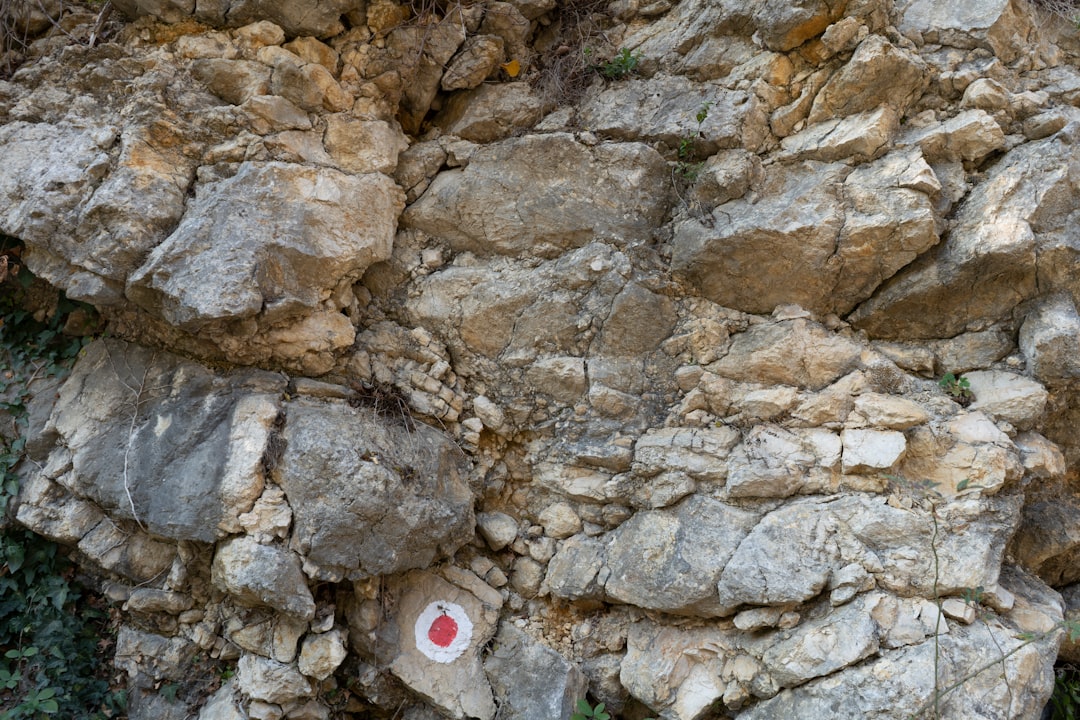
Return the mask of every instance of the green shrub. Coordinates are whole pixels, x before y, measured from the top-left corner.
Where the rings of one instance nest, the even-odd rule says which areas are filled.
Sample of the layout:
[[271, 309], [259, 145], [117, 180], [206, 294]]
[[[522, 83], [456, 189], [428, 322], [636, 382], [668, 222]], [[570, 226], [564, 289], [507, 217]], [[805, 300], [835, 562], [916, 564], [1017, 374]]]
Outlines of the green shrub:
[[33, 385], [42, 378], [67, 373], [85, 340], [64, 335], [62, 329], [70, 313], [81, 307], [59, 295], [49, 319], [37, 319], [26, 307], [27, 295], [35, 280], [21, 264], [19, 247], [0, 235], [0, 376], [0, 408], [8, 417], [0, 443], [0, 720], [35, 720], [52, 717], [97, 720], [116, 716], [123, 708], [124, 694], [110, 691], [107, 663], [101, 662], [112, 644], [107, 631], [108, 617], [103, 601], [85, 593], [75, 580], [76, 569], [58, 545], [27, 530], [9, 526], [3, 519], [19, 487], [15, 472], [25, 445], [26, 406], [33, 392]]
[[599, 67], [599, 71], [605, 78], [614, 80], [626, 77], [635, 73], [642, 56], [640, 53], [632, 53], [629, 49], [624, 47], [618, 53], [613, 59], [605, 63]]

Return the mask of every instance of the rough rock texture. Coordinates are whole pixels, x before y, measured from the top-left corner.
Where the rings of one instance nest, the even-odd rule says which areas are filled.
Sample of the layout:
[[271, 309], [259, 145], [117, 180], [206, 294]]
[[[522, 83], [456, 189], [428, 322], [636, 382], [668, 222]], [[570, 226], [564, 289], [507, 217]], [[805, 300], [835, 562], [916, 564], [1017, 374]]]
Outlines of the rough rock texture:
[[[68, 5], [13, 3], [11, 16], [30, 44], [6, 55], [0, 98], [0, 233], [29, 270], [99, 313], [109, 336], [89, 343], [66, 379], [34, 380], [13, 521], [61, 543], [100, 584], [122, 618], [115, 662], [129, 677], [131, 719], [567, 718], [581, 698], [630, 719], [866, 718], [1037, 719], [1051, 693], [1064, 624], [1077, 618], [1080, 451], [1080, 245], [1078, 238], [1080, 51], [1072, 25], [1037, 13], [1025, 0], [694, 0], [581, 4], [551, 0], [408, 4], [397, 0], [115, 0], [110, 20]], [[198, 652], [218, 661], [233, 678], [215, 693], [168, 696], [164, 685], [201, 672]]]

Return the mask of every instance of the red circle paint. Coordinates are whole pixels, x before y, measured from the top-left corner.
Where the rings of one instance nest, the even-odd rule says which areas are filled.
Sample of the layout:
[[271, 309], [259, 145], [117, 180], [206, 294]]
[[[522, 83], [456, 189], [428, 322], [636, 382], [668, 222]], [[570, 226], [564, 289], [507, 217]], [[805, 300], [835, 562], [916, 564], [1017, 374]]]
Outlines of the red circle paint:
[[432, 623], [427, 634], [431, 642], [440, 647], [447, 647], [452, 643], [458, 632], [458, 625], [456, 621], [448, 615], [443, 614], [436, 618]]

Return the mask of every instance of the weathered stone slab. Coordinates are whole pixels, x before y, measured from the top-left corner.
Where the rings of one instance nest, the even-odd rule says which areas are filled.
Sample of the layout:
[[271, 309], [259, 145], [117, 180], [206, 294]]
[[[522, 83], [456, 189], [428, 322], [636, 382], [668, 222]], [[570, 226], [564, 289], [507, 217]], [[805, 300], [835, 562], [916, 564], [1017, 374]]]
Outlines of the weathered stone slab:
[[353, 176], [334, 170], [279, 163], [244, 163], [233, 177], [201, 186], [178, 229], [150, 255], [145, 264], [130, 277], [126, 295], [145, 309], [184, 329], [197, 330], [208, 322], [261, 316], [269, 320], [290, 318], [315, 309], [343, 279], [357, 279], [369, 265], [389, 257], [396, 217], [404, 202], [401, 192], [388, 177], [376, 174]]
[[449, 241], [456, 251], [468, 250], [481, 255], [497, 254], [550, 257], [599, 238], [616, 239], [621, 244], [644, 240], [660, 224], [667, 207], [668, 170], [659, 153], [640, 143], [603, 144], [593, 147], [582, 145], [566, 134], [529, 135], [485, 146], [474, 153], [467, 168], [440, 172], [423, 196], [404, 212], [404, 224]]
[[1034, 31], [1031, 14], [1024, 11], [1013, 0], [979, 0], [967, 3], [941, 3], [934, 0], [914, 0], [902, 8], [902, 18], [897, 26], [902, 33], [916, 35], [926, 42], [965, 48], [984, 47], [991, 50], [1004, 62], [1010, 63], [1030, 50], [1030, 37]]
[[[859, 360], [860, 352], [859, 346], [845, 337], [828, 331], [819, 324], [801, 318], [792, 320], [755, 325], [735, 337], [727, 354], [722, 358], [709, 366], [710, 371], [733, 380], [766, 382], [807, 388], [815, 390], [823, 388], [853, 369]], [[792, 358], [799, 358], [799, 363], [792, 362]]]
[[919, 57], [910, 52], [896, 47], [880, 35], [871, 35], [858, 46], [850, 60], [825, 84], [816, 97], [807, 120], [810, 124], [836, 117], [841, 117], [874, 110], [885, 105], [890, 106], [899, 116], [903, 115], [909, 105], [917, 99], [928, 83], [930, 69]]
[[61, 392], [49, 426], [58, 433], [62, 445], [71, 450], [72, 471], [61, 480], [76, 495], [92, 499], [114, 516], [138, 521], [154, 533], [173, 539], [209, 542], [239, 529], [237, 515], [249, 510], [264, 488], [262, 460], [280, 405], [279, 397], [285, 386], [284, 376], [250, 369], [221, 374], [177, 357], [112, 340], [101, 340], [87, 347]]
[[231, 595], [240, 603], [248, 605], [265, 605], [303, 620], [311, 620], [315, 612], [315, 604], [302, 571], [299, 557], [281, 546], [260, 544], [249, 536], [239, 536], [226, 541], [219, 546], [214, 558], [212, 574], [215, 585]]
[[978, 323], [1004, 316], [1021, 301], [1052, 289], [1036, 283], [1038, 251], [1072, 222], [1068, 218], [1076, 192], [1071, 180], [1077, 161], [1074, 136], [1067, 129], [1050, 138], [1022, 145], [1004, 156], [970, 194], [957, 213], [947, 241], [892, 278], [872, 298], [861, 305], [850, 318], [853, 323], [875, 337], [915, 339], [919, 338], [952, 337]]
[[[630, 79], [614, 85], [600, 93], [580, 110], [580, 121], [591, 130], [622, 141], [663, 142], [674, 148], [685, 138], [692, 138], [697, 152], [703, 156], [728, 148], [746, 148], [754, 151], [762, 141], [765, 127], [764, 110], [751, 92], [729, 90], [717, 85], [695, 83], [680, 75], [658, 75], [645, 79]], [[705, 113], [702, 121], [697, 123], [698, 113]]]
[[1072, 300], [1065, 296], [1055, 296], [1042, 301], [1024, 320], [1019, 333], [1019, 345], [1027, 360], [1027, 370], [1039, 380], [1045, 383], [1080, 377], [1080, 316]]

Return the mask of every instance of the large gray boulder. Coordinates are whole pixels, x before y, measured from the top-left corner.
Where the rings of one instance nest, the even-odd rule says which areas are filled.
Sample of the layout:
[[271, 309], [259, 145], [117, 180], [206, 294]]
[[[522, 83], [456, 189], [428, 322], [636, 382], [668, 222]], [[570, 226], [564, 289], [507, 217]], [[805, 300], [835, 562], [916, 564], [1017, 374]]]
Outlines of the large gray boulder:
[[303, 556], [307, 574], [332, 581], [396, 573], [427, 566], [440, 557], [449, 555], [474, 536], [473, 494], [467, 482], [468, 462], [453, 441], [441, 432], [403, 416], [382, 416], [372, 407], [353, 407], [343, 401], [300, 398], [286, 404], [287, 422], [282, 434], [286, 447], [272, 475], [285, 492], [295, 517], [291, 546]]
[[172, 539], [211, 542], [239, 529], [238, 515], [250, 510], [264, 488], [263, 457], [279, 411], [286, 380], [279, 374], [255, 370], [216, 372], [173, 355], [113, 340], [100, 340], [88, 346], [61, 390], [45, 432], [57, 437], [54, 454], [70, 454], [71, 469], [56, 479], [78, 497], [92, 499], [113, 517], [136, 521], [155, 534]]
[[758, 519], [757, 514], [724, 504], [703, 496], [694, 496], [672, 508], [638, 513], [612, 533], [608, 540], [607, 563], [610, 573], [604, 589], [612, 599], [651, 609], [705, 616], [721, 614], [716, 595], [716, 584], [729, 560]]

